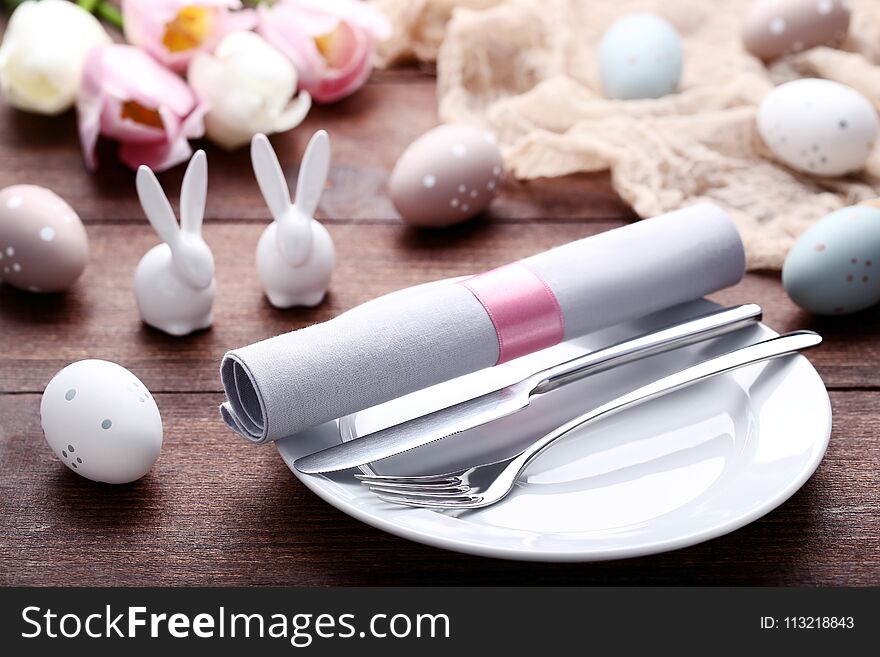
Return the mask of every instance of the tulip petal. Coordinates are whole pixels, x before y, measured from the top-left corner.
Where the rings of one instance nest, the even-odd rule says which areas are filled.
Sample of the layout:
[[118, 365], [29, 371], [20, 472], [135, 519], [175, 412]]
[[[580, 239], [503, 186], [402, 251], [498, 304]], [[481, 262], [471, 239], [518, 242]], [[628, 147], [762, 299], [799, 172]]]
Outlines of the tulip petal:
[[197, 139], [202, 138], [205, 134], [205, 127], [204, 120], [206, 115], [210, 110], [210, 102], [204, 101], [199, 103], [196, 107], [183, 121], [181, 125], [181, 132], [186, 138], [193, 139]]
[[218, 35], [217, 41], [227, 34], [240, 31], [249, 31], [254, 29], [258, 22], [258, 16], [257, 12], [251, 9], [246, 9], [238, 11], [229, 12], [224, 16], [222, 34]]
[[158, 171], [178, 164], [192, 154], [187, 139], [203, 136], [203, 118], [208, 106], [199, 101], [185, 82], [134, 46], [111, 45], [95, 49], [87, 58], [78, 103], [80, 138], [86, 165], [92, 170], [96, 165], [94, 151], [99, 134], [120, 141], [119, 153], [121, 161], [134, 168], [144, 163]]
[[97, 160], [95, 151], [100, 131], [101, 116], [103, 104], [101, 96], [96, 95], [82, 98], [77, 103], [78, 128], [82, 153], [87, 169], [94, 170], [97, 166]]
[[368, 5], [354, 0], [339, 0], [329, 3], [312, 0], [281, 0], [270, 7], [260, 6], [259, 33], [293, 62], [300, 77], [300, 88], [308, 91], [315, 102], [332, 102], [348, 96], [365, 83], [372, 69], [373, 39], [390, 35], [390, 27], [384, 15]]
[[325, 13], [334, 16], [340, 20], [356, 26], [368, 32], [372, 37], [382, 40], [389, 38], [392, 32], [392, 28], [389, 20], [381, 11], [361, 0], [335, 0], [331, 3], [324, 0], [294, 0], [303, 8]]
[[[108, 95], [104, 100], [101, 116], [101, 134], [109, 138], [127, 142], [144, 143], [153, 143], [167, 140], [167, 128], [165, 124], [165, 118], [160, 111], [145, 108], [137, 104]], [[138, 114], [148, 114], [156, 124], [150, 125], [133, 119]]]
[[[306, 30], [306, 22], [302, 19], [307, 15], [294, 4], [283, 2], [270, 7], [259, 5], [260, 22], [257, 31], [272, 45], [286, 56], [293, 64], [299, 76], [300, 84], [303, 88], [309, 89], [315, 87], [323, 76], [327, 66], [316, 45], [313, 34]], [[332, 17], [327, 24], [327, 32], [319, 32], [315, 34], [324, 34], [335, 29], [339, 22]]]
[[43, 0], [39, 2], [25, 2], [17, 6], [9, 19], [0, 47], [0, 92], [8, 103], [22, 110], [52, 115], [62, 112], [74, 105], [86, 58], [93, 47], [110, 44], [112, 40], [94, 16], [73, 3], [57, 0]]
[[146, 144], [121, 143], [119, 149], [119, 160], [135, 171], [140, 165], [145, 165], [158, 172], [172, 168], [190, 159], [193, 151], [186, 138], [182, 136], [170, 143]]
[[177, 115], [186, 115], [195, 107], [196, 99], [192, 91], [181, 78], [159, 64], [142, 51], [132, 46], [118, 44], [102, 48], [100, 63], [101, 71], [97, 74], [102, 78], [105, 89], [117, 97], [135, 101], [146, 107], [156, 107], [161, 104], [170, 107]]
[[292, 100], [276, 119], [273, 132], [284, 132], [292, 129], [302, 123], [310, 110], [312, 103], [311, 95], [306, 91], [302, 91], [299, 95]]
[[274, 14], [276, 19], [283, 24], [296, 25], [299, 31], [311, 36], [317, 36], [332, 31], [340, 21], [339, 17], [333, 13], [325, 10], [320, 5], [310, 7], [294, 0], [283, 0], [267, 8], [261, 4], [260, 8]]
[[213, 54], [201, 53], [192, 61], [188, 73], [188, 79], [193, 89], [200, 98], [210, 103], [210, 110], [205, 118], [206, 134], [211, 141], [229, 150], [248, 144], [255, 133], [270, 134], [278, 130], [277, 125], [287, 129], [302, 120], [300, 115], [308, 111], [309, 104], [291, 107], [291, 114], [279, 122], [279, 117], [286, 111], [296, 90], [297, 78], [295, 69], [287, 57], [254, 32], [238, 32], [226, 36]]
[[350, 58], [342, 68], [328, 68], [318, 86], [309, 89], [316, 101], [322, 103], [334, 102], [351, 94], [365, 84], [372, 70], [373, 43], [369, 36], [362, 32], [354, 30], [350, 33], [354, 40], [350, 52]]
[[[126, 38], [130, 43], [143, 49], [159, 61], [179, 73], [183, 73], [195, 55], [200, 52], [211, 52], [225, 35], [235, 31], [252, 29], [256, 23], [256, 15], [252, 10], [232, 11], [241, 9], [241, 0], [123, 0], [122, 5], [124, 29]], [[204, 35], [191, 47], [173, 51], [166, 45], [165, 38], [171, 24], [180, 16], [180, 12], [194, 7], [201, 7], [209, 10], [212, 17], [208, 27], [213, 31]]]

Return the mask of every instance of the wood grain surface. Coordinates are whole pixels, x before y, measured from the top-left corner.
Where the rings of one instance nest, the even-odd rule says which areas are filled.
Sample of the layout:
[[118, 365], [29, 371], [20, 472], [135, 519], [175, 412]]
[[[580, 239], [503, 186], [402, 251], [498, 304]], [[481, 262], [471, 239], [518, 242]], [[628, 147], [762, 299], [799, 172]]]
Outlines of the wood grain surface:
[[[470, 224], [446, 231], [424, 232], [403, 226], [387, 199], [388, 171], [408, 142], [436, 123], [433, 79], [421, 72], [379, 73], [359, 94], [335, 106], [316, 108], [302, 128], [273, 140], [292, 181], [299, 155], [313, 129], [324, 126], [331, 134], [334, 164], [320, 211], [339, 248], [339, 264], [328, 300], [317, 309], [279, 311], [264, 301], [254, 271], [254, 246], [268, 216], [251, 174], [247, 150], [229, 154], [209, 146], [210, 188], [205, 235], [216, 256], [218, 288], [214, 329], [181, 339], [170, 338], [139, 323], [130, 284], [138, 259], [157, 239], [139, 210], [131, 172], [114, 163], [113, 144], [102, 144], [100, 173], [90, 174], [82, 167], [73, 115], [48, 120], [0, 108], [0, 186], [24, 182], [46, 185], [68, 199], [86, 221], [93, 253], [86, 274], [67, 295], [38, 296], [0, 287], [0, 585], [215, 585], [641, 584], [880, 585], [880, 375], [878, 371], [880, 312], [819, 321], [801, 312], [787, 299], [775, 275], [750, 274], [740, 285], [712, 296], [721, 303], [759, 302], [769, 325], [779, 331], [810, 327], [823, 333], [827, 342], [809, 355], [831, 390], [835, 424], [830, 449], [815, 476], [783, 506], [744, 529], [695, 547], [646, 558], [595, 564], [524, 564], [459, 555], [405, 541], [359, 523], [319, 500], [288, 471], [272, 446], [252, 446], [230, 434], [217, 417], [216, 406], [223, 399], [216, 369], [225, 350], [328, 318], [380, 294], [421, 282], [481, 270], [633, 220], [633, 214], [613, 192], [606, 174], [506, 184], [489, 214]], [[114, 487], [86, 481], [64, 468], [45, 445], [39, 426], [39, 394], [53, 374], [70, 361], [88, 357], [111, 359], [131, 368], [155, 394], [164, 418], [166, 434], [162, 457], [148, 476], [132, 485]], [[160, 176], [170, 195], [176, 196], [182, 175], [182, 167]]]

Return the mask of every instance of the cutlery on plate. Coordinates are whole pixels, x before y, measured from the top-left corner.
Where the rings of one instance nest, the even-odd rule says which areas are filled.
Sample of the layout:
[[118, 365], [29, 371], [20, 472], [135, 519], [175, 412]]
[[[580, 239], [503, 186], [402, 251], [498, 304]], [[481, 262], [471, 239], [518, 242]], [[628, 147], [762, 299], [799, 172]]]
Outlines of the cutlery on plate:
[[796, 331], [729, 352], [654, 381], [599, 406], [565, 423], [539, 439], [514, 456], [491, 463], [443, 474], [415, 476], [355, 475], [365, 485], [385, 501], [401, 505], [437, 509], [465, 509], [485, 507], [497, 503], [509, 494], [518, 478], [535, 458], [564, 436], [595, 421], [647, 401], [690, 386], [714, 376], [753, 364], [788, 355], [821, 344], [822, 337], [812, 331]]
[[646, 357], [666, 352], [723, 335], [756, 323], [761, 319], [761, 308], [754, 304], [745, 304], [714, 312], [606, 347], [537, 372], [515, 383], [298, 459], [294, 465], [299, 472], [310, 474], [337, 471], [380, 460], [424, 445], [507, 416], [529, 405], [531, 397], [547, 393], [571, 382]]

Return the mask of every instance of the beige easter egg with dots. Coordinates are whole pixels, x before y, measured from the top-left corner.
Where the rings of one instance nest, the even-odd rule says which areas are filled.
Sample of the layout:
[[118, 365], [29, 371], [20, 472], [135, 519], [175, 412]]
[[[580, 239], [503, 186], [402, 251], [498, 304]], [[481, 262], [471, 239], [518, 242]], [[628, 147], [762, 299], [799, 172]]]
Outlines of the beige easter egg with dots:
[[474, 126], [454, 124], [440, 126], [429, 131], [413, 142], [398, 159], [391, 176], [389, 185], [390, 195], [397, 210], [405, 221], [415, 226], [442, 227], [465, 221], [484, 211], [495, 197], [503, 177], [503, 162], [493, 134]]
[[764, 60], [770, 60], [785, 54], [794, 53], [822, 45], [837, 45], [845, 39], [850, 21], [850, 0], [757, 0], [745, 18], [742, 35], [744, 47], [751, 53]]
[[83, 272], [88, 258], [88, 242], [85, 229], [79, 217], [65, 201], [51, 190], [33, 185], [14, 185], [0, 191], [0, 281], [26, 291], [48, 293], [63, 291], [72, 286]]

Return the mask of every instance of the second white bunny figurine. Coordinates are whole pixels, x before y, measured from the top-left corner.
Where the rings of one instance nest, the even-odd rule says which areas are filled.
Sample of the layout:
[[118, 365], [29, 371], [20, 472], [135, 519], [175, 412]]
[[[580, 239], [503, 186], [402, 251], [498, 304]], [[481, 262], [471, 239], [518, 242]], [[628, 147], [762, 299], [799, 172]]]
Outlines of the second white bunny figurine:
[[329, 138], [325, 130], [320, 130], [314, 134], [306, 148], [298, 176], [295, 202], [291, 203], [288, 185], [273, 148], [265, 135], [257, 134], [251, 142], [251, 158], [257, 181], [274, 220], [263, 232], [257, 247], [257, 269], [264, 290], [271, 304], [279, 308], [318, 305], [325, 296], [335, 264], [335, 251], [332, 239], [328, 232], [314, 217], [329, 172], [330, 156]]
[[139, 199], [147, 217], [158, 234], [165, 242], [154, 247], [143, 256], [135, 272], [134, 290], [140, 313], [144, 322], [169, 334], [179, 336], [209, 327], [212, 323], [212, 307], [215, 294], [214, 263], [212, 252], [201, 236], [201, 228], [204, 216], [207, 190], [207, 166], [205, 152], [200, 150], [191, 159], [182, 183], [180, 209], [181, 221], [179, 227], [171, 206], [152, 170], [145, 166], [138, 168], [136, 183]]

